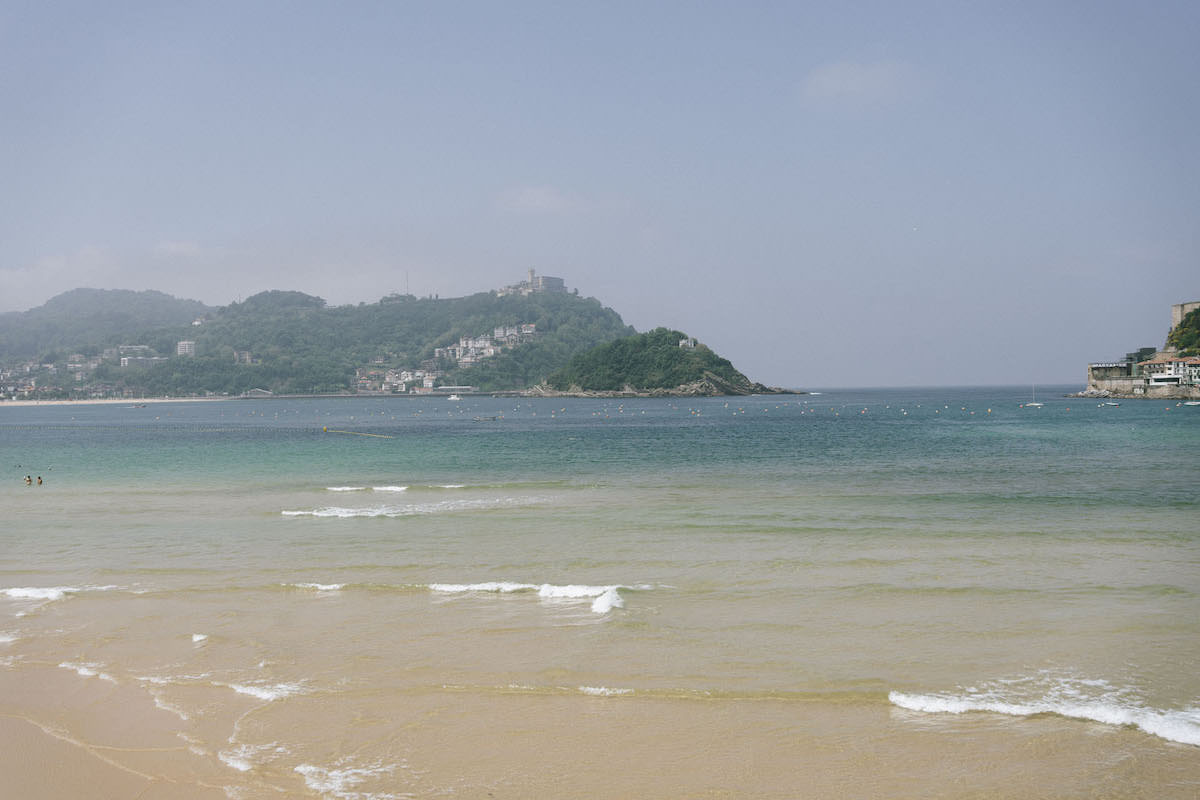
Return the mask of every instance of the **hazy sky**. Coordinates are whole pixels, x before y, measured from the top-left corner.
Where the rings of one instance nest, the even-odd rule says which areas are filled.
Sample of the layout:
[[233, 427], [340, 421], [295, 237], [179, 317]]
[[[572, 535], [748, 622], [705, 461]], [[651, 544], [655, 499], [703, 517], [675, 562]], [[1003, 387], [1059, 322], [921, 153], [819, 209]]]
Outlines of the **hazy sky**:
[[666, 324], [697, 336], [758, 381], [799, 387], [1084, 382], [1086, 363], [1164, 341], [1171, 303], [1200, 299], [1200, 2], [759, 2], [331, 2], [65, 3], [0, 1], [0, 311], [28, 309], [71, 287], [153, 289], [221, 305], [270, 288], [299, 289], [337, 304], [371, 302], [392, 291], [459, 296], [515, 282], [531, 267], [611, 306], [640, 331]]

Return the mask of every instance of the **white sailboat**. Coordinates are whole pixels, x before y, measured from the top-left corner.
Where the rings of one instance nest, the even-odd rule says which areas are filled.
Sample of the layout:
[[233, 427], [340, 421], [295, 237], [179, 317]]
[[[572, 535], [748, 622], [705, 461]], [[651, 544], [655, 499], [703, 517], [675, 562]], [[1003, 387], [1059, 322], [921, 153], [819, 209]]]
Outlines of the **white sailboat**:
[[1036, 386], [1031, 384], [1031, 394], [1032, 398], [1031, 401], [1024, 403], [1021, 407], [1033, 407], [1038, 408], [1042, 407], [1044, 403], [1036, 401]]

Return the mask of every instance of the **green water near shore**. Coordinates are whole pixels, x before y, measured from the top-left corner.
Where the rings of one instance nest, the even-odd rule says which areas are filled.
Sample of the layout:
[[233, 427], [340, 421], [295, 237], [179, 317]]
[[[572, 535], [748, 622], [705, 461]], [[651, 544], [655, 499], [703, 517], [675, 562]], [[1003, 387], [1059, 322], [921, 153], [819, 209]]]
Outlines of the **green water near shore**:
[[[1035, 740], [1083, 708], [1083, 722], [1122, 733], [1112, 752], [1163, 753], [1200, 742], [1200, 500], [1200, 409], [1149, 401], [1105, 408], [1087, 400], [1055, 398], [1031, 410], [1018, 389], [834, 391], [820, 396], [677, 400], [372, 399], [237, 401], [126, 408], [101, 406], [0, 408], [5, 528], [0, 533], [1, 636], [10, 672], [92, 663], [120, 684], [142, 684], [191, 720], [237, 696], [228, 686], [256, 687], [270, 714], [306, 731], [289, 744], [279, 729], [206, 742], [207, 753], [269, 741], [325, 764], [350, 756], [339, 746], [321, 752], [323, 738], [354, 739], [352, 718], [310, 708], [318, 697], [397, 709], [415, 692], [454, 704], [501, 694], [535, 716], [567, 697], [654, 705], [675, 697], [739, 704], [756, 698], [903, 711], [887, 723], [889, 747], [922, 734], [957, 702], [995, 736], [1006, 736], [1006, 720], [1029, 720]], [[380, 762], [403, 757], [403, 736], [394, 730], [370, 751]], [[262, 751], [252, 773], [291, 763]], [[19, 590], [55, 589], [61, 597], [24, 597]], [[43, 475], [43, 487], [24, 487], [24, 474]]]

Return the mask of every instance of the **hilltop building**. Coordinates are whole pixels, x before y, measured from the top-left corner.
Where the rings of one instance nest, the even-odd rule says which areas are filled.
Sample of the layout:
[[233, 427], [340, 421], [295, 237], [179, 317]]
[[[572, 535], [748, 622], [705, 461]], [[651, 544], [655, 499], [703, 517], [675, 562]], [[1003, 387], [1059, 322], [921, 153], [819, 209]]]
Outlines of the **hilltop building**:
[[195, 356], [195, 341], [182, 340], [177, 342], [176, 353], [177, 356]]
[[531, 268], [528, 272], [528, 279], [519, 283], [496, 290], [497, 296], [516, 295], [526, 296], [538, 293], [563, 293], [567, 292], [563, 278], [536, 275], [535, 270]]

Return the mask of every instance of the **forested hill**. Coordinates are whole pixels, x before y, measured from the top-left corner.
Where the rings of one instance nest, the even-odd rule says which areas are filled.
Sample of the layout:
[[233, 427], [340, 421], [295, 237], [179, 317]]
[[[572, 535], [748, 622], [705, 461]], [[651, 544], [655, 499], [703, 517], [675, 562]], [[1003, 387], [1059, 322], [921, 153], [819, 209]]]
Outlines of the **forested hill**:
[[98, 352], [104, 347], [143, 341], [163, 328], [178, 328], [217, 310], [197, 301], [180, 299], [157, 291], [108, 290], [80, 288], [56, 296], [41, 306], [25, 312], [0, 313], [0, 365], [27, 360], [54, 362], [62, 355], [80, 352]]
[[551, 375], [546, 383], [551, 389], [566, 392], [621, 392], [702, 395], [746, 394], [779, 391], [752, 382], [728, 361], [680, 331], [658, 328], [650, 332], [629, 336], [604, 344], [571, 359], [565, 367]]
[[[490, 336], [497, 326], [534, 325], [537, 333], [466, 369], [450, 359], [440, 362], [443, 384], [471, 384], [483, 390], [517, 389], [538, 383], [576, 354], [633, 332], [616, 313], [596, 300], [565, 293], [498, 296], [491, 292], [450, 299], [419, 298], [394, 294], [376, 303], [330, 307], [320, 298], [298, 292], [268, 291], [215, 310], [190, 301], [179, 301], [181, 312], [164, 324], [162, 316], [139, 317], [133, 308], [106, 316], [85, 307], [76, 308], [75, 316], [83, 321], [103, 318], [107, 323], [93, 327], [64, 320], [43, 326], [29, 323], [47, 310], [84, 297], [73, 292], [52, 300], [41, 309], [5, 317], [30, 330], [19, 346], [10, 346], [6, 327], [0, 357], [5, 365], [24, 358], [50, 364], [71, 354], [96, 357], [106, 348], [143, 344], [165, 360], [131, 368], [105, 358], [86, 379], [90, 385], [148, 395], [237, 394], [258, 387], [278, 393], [337, 392], [356, 387], [356, 370], [412, 369], [434, 357], [435, 348], [458, 344], [460, 337]], [[182, 340], [195, 341], [195, 356], [176, 356], [176, 343]], [[153, 293], [127, 293], [137, 304]]]

